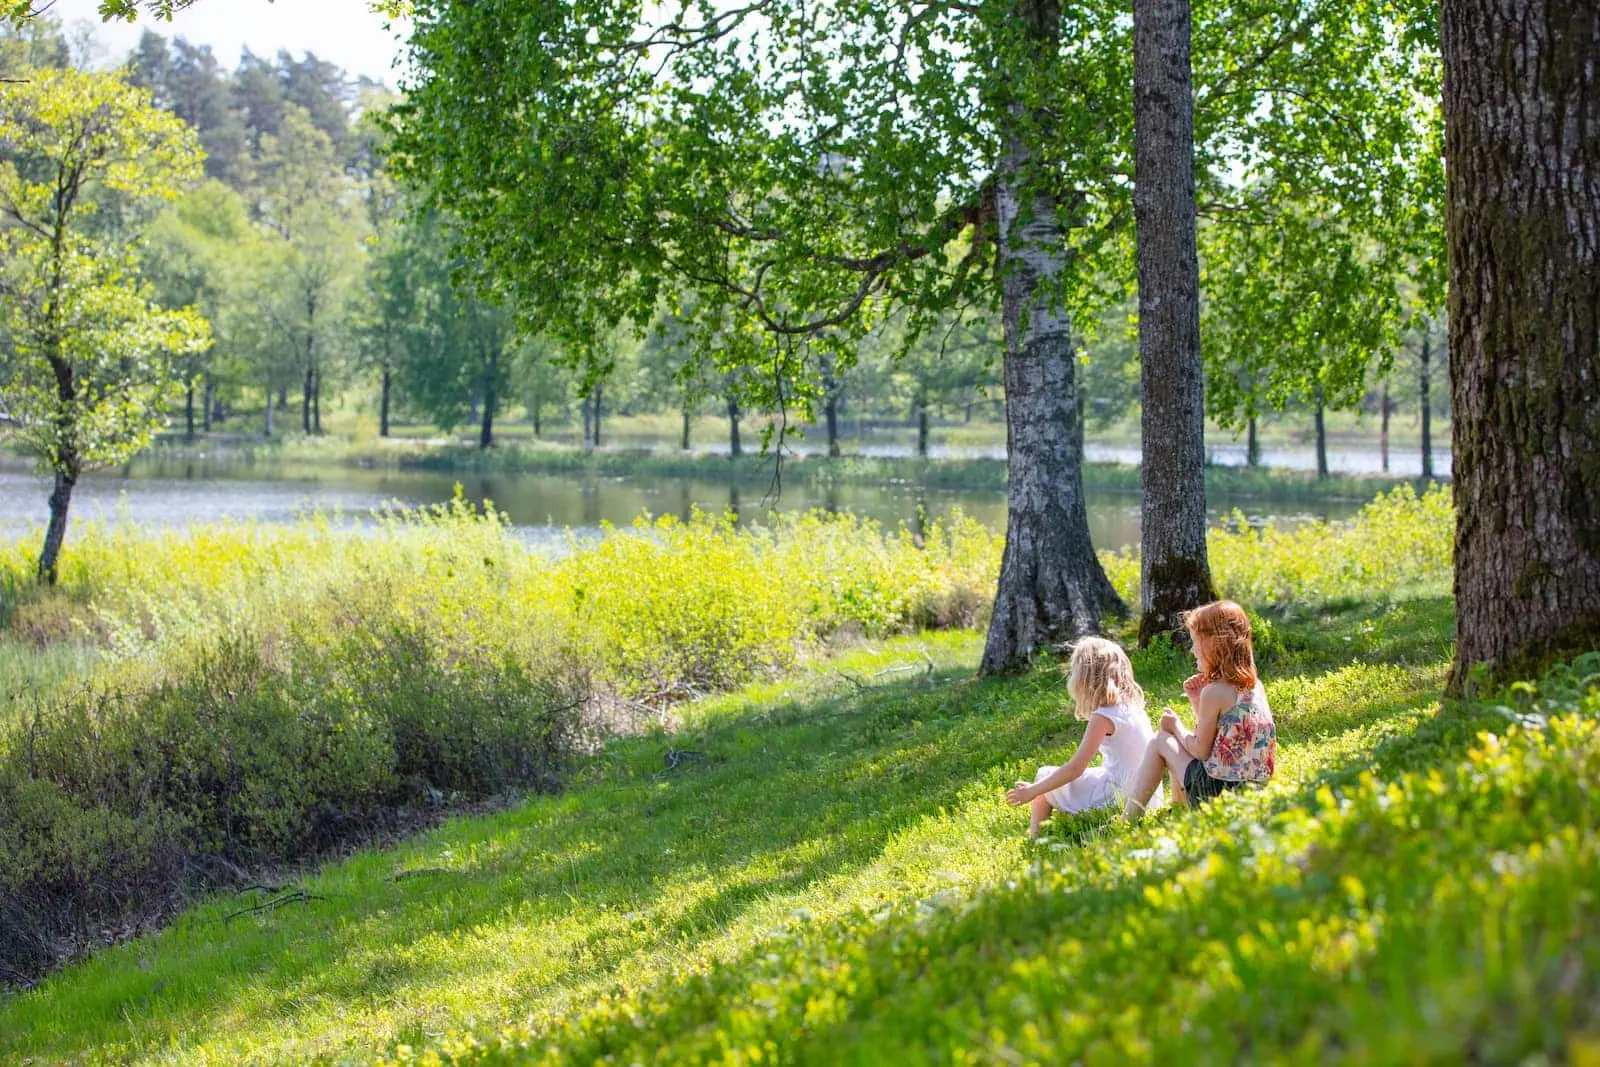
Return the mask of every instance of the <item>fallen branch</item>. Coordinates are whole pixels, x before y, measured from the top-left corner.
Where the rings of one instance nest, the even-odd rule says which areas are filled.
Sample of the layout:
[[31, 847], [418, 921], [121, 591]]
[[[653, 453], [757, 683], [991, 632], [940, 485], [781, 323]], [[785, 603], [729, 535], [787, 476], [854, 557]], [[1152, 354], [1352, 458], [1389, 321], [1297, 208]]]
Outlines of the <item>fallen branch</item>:
[[236, 918], [269, 911], [291, 903], [306, 903], [313, 900], [322, 901], [327, 898], [309, 892], [302, 888], [296, 888], [282, 895], [229, 914], [224, 917], [225, 924]]

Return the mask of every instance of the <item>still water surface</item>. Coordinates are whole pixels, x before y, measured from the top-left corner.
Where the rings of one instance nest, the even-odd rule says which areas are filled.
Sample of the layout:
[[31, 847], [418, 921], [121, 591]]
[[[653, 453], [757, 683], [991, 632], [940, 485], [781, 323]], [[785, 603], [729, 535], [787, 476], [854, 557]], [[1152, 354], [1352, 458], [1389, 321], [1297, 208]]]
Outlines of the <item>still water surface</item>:
[[[532, 543], [559, 545], [568, 529], [582, 536], [598, 533], [603, 522], [624, 527], [642, 514], [687, 516], [696, 508], [709, 512], [736, 511], [743, 521], [759, 520], [771, 512], [819, 508], [869, 517], [891, 527], [916, 524], [919, 513], [937, 519], [959, 509], [995, 530], [1005, 527], [1004, 490], [937, 490], [904, 485], [847, 485], [828, 489], [788, 484], [775, 497], [766, 479], [731, 485], [725, 481], [654, 477], [598, 477], [580, 474], [459, 474], [387, 470], [278, 468], [219, 464], [202, 460], [140, 460], [125, 470], [85, 476], [74, 493], [73, 520], [125, 521], [141, 527], [176, 527], [225, 519], [281, 523], [313, 511], [336, 514], [339, 523], [358, 525], [370, 522], [374, 510], [394, 503], [408, 507], [449, 501], [458, 481], [469, 501], [490, 500], [511, 519], [519, 535]], [[16, 468], [0, 469], [0, 536], [13, 536], [47, 520], [48, 481]], [[1137, 495], [1094, 493], [1088, 499], [1089, 522], [1096, 545], [1116, 549], [1138, 542], [1140, 518]], [[1214, 520], [1238, 508], [1257, 521], [1271, 519], [1286, 524], [1312, 517], [1345, 518], [1359, 510], [1359, 504], [1334, 501], [1294, 502], [1217, 499], [1209, 501]]]

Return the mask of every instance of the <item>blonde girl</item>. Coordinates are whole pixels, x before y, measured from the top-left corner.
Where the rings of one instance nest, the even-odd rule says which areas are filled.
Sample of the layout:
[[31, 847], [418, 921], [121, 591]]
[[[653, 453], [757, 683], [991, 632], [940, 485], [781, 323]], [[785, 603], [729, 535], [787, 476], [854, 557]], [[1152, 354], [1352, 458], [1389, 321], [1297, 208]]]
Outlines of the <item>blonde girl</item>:
[[1173, 801], [1194, 806], [1223, 792], [1270, 779], [1275, 769], [1276, 745], [1275, 724], [1254, 662], [1251, 627], [1245, 611], [1233, 601], [1217, 601], [1198, 608], [1184, 616], [1198, 670], [1183, 685], [1195, 717], [1195, 730], [1185, 733], [1176, 715], [1170, 709], [1163, 714], [1159, 731], [1150, 743], [1124, 807], [1125, 819], [1140, 818], [1165, 773], [1171, 780]]
[[[1070, 660], [1068, 686], [1077, 718], [1088, 723], [1076, 753], [1066, 765], [1040, 767], [1032, 783], [1020, 781], [1005, 796], [1012, 806], [1031, 805], [1030, 840], [1036, 838], [1041, 824], [1053, 810], [1076, 812], [1116, 805], [1127, 789], [1154, 734], [1146, 713], [1144, 697], [1126, 653], [1116, 643], [1098, 638], [1085, 638], [1075, 646]], [[1089, 766], [1098, 752], [1104, 756], [1100, 767]]]

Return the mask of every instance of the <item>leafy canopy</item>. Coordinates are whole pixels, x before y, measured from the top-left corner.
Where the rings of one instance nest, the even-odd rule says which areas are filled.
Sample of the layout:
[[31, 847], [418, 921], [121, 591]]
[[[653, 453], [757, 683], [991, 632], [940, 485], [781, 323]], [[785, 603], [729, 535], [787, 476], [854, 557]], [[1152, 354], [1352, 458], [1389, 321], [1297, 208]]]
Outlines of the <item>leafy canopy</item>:
[[0, 357], [0, 425], [50, 468], [73, 475], [85, 465], [120, 462], [141, 448], [161, 421], [176, 385], [173, 359], [202, 351], [209, 343], [208, 325], [193, 309], [162, 310], [136, 269], [133, 235], [146, 204], [174, 197], [183, 183], [199, 176], [200, 159], [193, 133], [176, 118], [153, 107], [147, 94], [112, 76], [52, 69], [0, 88], [0, 328], [6, 341]]
[[[1081, 320], [1131, 280], [1131, 38], [1123, 5], [1097, 1], [1039, 9], [1059, 24], [1059, 47], [1048, 63], [1033, 61], [1013, 4], [846, 0], [755, 0], [739, 5], [493, 0], [467, 5], [425, 0], [414, 5], [413, 83], [394, 115], [396, 169], [462, 220], [462, 235], [521, 306], [580, 344], [619, 320], [647, 323], [664, 298], [687, 323], [698, 352], [721, 366], [760, 363], [773, 400], [804, 373], [805, 352], [831, 354], [848, 364], [860, 339], [895, 306], [906, 309], [906, 342], [956, 311], [990, 314], [998, 301], [991, 188], [1006, 135], [1027, 138], [1035, 162], [1024, 181], [1054, 194], [1068, 246], [1061, 295]], [[1352, 241], [1387, 249], [1425, 223], [1416, 206], [1437, 192], [1413, 164], [1428, 148], [1437, 76], [1431, 14], [1424, 5], [1313, 0], [1220, 0], [1195, 7], [1198, 186], [1209, 229], [1275, 226], [1276, 215], [1257, 206], [1336, 204]], [[1315, 277], [1320, 251], [1307, 259], [1273, 258], [1272, 274]], [[1373, 271], [1363, 281], [1392, 289], [1392, 278]]]

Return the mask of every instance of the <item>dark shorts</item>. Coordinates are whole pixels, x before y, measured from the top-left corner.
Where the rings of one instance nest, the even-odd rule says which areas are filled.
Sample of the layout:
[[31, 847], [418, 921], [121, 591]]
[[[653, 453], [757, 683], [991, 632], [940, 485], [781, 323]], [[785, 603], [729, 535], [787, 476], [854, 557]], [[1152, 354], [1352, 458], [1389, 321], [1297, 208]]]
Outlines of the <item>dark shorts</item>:
[[1202, 802], [1218, 796], [1223, 792], [1242, 788], [1245, 782], [1213, 778], [1206, 770], [1203, 761], [1195, 759], [1187, 765], [1184, 775], [1184, 787], [1190, 807], [1197, 807]]

